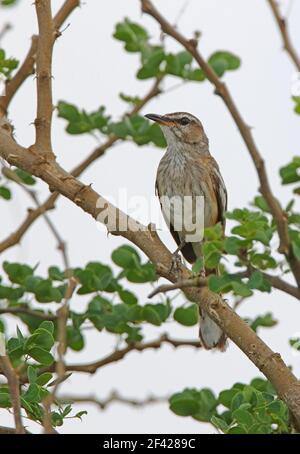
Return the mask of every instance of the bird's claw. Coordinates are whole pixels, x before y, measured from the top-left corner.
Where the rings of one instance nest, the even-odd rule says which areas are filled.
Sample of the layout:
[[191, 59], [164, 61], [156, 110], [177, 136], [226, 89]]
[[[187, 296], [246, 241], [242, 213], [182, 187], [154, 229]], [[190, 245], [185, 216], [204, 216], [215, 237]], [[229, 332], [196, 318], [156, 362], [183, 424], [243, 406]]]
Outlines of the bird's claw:
[[170, 273], [178, 273], [180, 270], [181, 264], [182, 266], [182, 261], [180, 256], [178, 252], [176, 250], [176, 252], [172, 254], [172, 261], [170, 269]]

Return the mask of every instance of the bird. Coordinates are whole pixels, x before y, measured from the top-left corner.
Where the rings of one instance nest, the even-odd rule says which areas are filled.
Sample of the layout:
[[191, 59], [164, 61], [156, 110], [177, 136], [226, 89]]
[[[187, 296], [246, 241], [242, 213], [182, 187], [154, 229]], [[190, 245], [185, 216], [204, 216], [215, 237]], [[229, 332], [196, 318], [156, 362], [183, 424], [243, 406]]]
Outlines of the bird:
[[[201, 249], [204, 228], [210, 227], [220, 223], [224, 233], [225, 229], [225, 213], [227, 209], [227, 190], [218, 165], [209, 150], [209, 142], [201, 121], [195, 116], [186, 112], [177, 112], [161, 115], [151, 113], [144, 116], [155, 122], [159, 125], [165, 137], [167, 144], [167, 149], [158, 166], [156, 180], [156, 193], [159, 197], [163, 216], [178, 247], [175, 252], [175, 256], [180, 251], [185, 259], [192, 264], [196, 262], [198, 258], [203, 258]], [[226, 347], [226, 335], [222, 330], [208, 315], [205, 311], [199, 308], [200, 322], [199, 334], [202, 345], [207, 349], [217, 348], [223, 351]], [[217, 274], [218, 270], [204, 270], [206, 275], [213, 273]], [[187, 208], [184, 201], [186, 198], [189, 202]]]

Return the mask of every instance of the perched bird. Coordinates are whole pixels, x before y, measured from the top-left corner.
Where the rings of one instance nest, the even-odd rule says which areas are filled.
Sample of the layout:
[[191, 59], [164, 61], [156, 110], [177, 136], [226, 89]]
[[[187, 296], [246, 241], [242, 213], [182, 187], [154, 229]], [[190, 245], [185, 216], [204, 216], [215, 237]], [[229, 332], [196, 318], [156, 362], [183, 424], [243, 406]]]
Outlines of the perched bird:
[[[202, 124], [194, 115], [184, 112], [177, 112], [164, 115], [148, 114], [144, 117], [159, 123], [167, 142], [167, 150], [159, 164], [156, 181], [156, 191], [160, 201], [163, 215], [178, 246], [175, 255], [180, 250], [184, 257], [189, 263], [193, 263], [202, 256], [201, 249], [201, 242], [203, 238], [203, 229], [220, 223], [225, 230], [225, 219], [224, 215], [227, 208], [227, 195], [226, 188], [217, 163], [210, 153], [208, 139], [204, 131]], [[205, 312], [200, 310], [200, 338], [204, 347], [208, 349], [217, 348], [223, 350], [226, 342], [226, 335]], [[206, 270], [206, 275], [218, 271]], [[177, 203], [186, 199], [189, 201], [186, 208], [185, 202]], [[196, 209], [201, 205], [200, 216]]]

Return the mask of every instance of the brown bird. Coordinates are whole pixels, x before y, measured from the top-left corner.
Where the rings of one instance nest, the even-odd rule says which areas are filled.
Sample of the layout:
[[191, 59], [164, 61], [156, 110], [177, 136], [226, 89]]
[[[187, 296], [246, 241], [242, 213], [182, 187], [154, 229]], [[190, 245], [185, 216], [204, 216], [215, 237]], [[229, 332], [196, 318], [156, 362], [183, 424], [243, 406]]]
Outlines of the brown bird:
[[[186, 260], [190, 263], [194, 263], [198, 258], [202, 258], [201, 247], [203, 236], [203, 229], [214, 225], [220, 222], [224, 231], [225, 227], [225, 219], [224, 215], [227, 208], [227, 191], [217, 163], [210, 153], [208, 140], [201, 123], [196, 117], [189, 113], [183, 112], [177, 112], [164, 115], [146, 114], [147, 118], [156, 122], [160, 125], [168, 145], [167, 150], [159, 164], [156, 181], [156, 191], [160, 201], [163, 215], [178, 246], [175, 255], [180, 250]], [[217, 348], [223, 350], [226, 342], [226, 335], [218, 326], [205, 312], [200, 310], [200, 338], [204, 347], [208, 349]], [[218, 270], [205, 270], [206, 275]]]

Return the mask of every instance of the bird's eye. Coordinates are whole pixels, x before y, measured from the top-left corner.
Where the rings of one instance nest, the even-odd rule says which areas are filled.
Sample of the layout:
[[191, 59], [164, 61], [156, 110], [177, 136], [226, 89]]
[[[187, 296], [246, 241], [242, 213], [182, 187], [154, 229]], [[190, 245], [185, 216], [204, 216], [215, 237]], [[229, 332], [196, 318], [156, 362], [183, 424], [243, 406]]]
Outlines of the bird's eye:
[[190, 120], [186, 117], [184, 117], [180, 119], [180, 124], [182, 125], [186, 125], [190, 123]]

